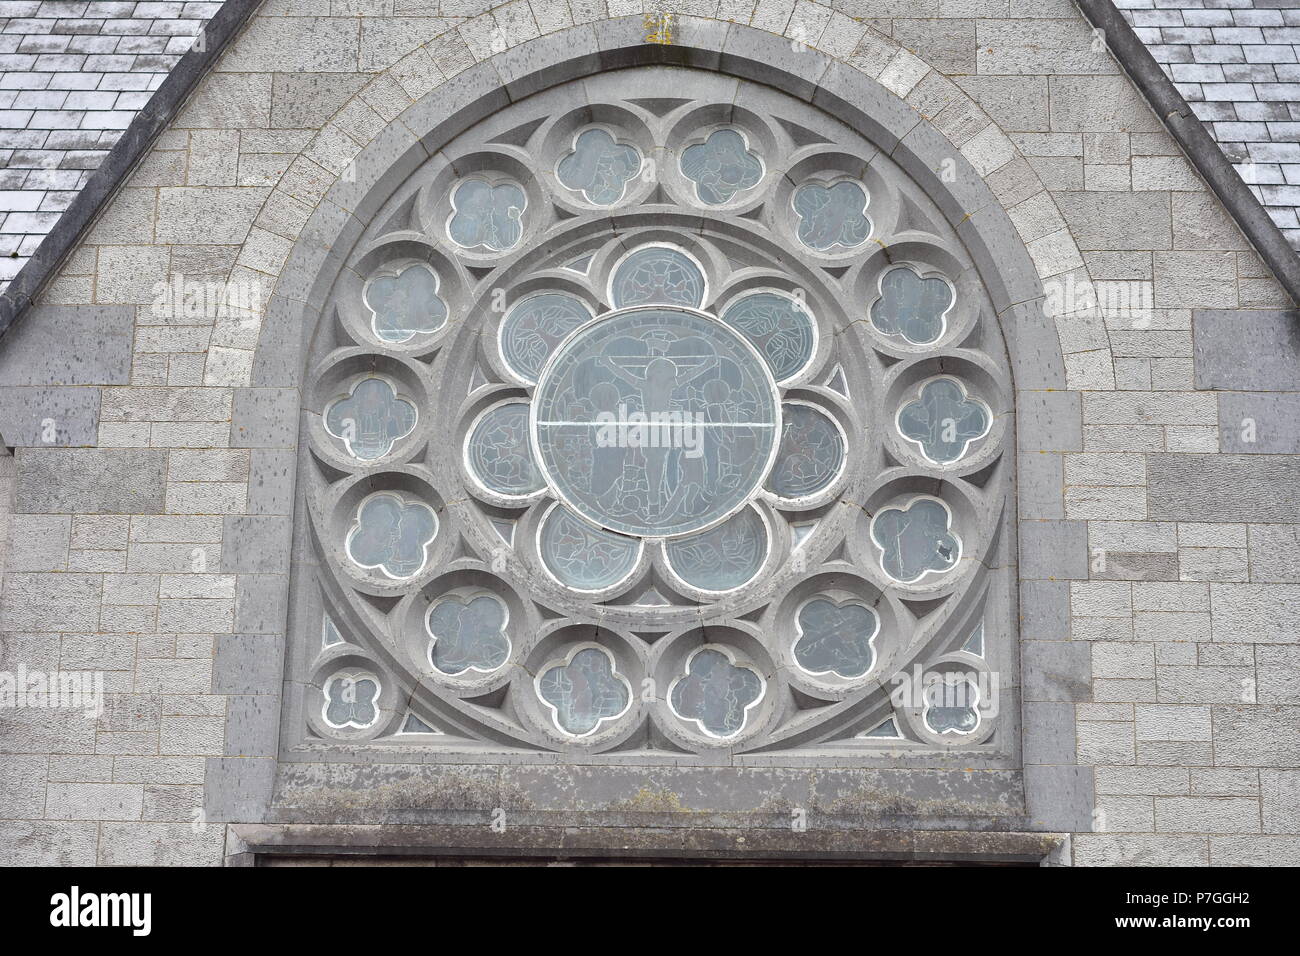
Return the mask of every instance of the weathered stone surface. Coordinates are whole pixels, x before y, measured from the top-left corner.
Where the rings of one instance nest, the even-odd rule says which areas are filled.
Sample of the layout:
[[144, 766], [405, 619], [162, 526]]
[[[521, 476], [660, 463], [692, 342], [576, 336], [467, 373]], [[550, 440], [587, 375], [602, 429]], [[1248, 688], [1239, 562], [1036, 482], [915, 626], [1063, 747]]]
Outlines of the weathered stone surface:
[[101, 392], [99, 388], [77, 387], [0, 386], [0, 438], [10, 447], [35, 446], [88, 446], [96, 444], [98, 439]]
[[1212, 623], [1215, 641], [1268, 644], [1300, 644], [1300, 584], [1254, 584], [1216, 583], [1211, 585]]
[[1300, 455], [1300, 393], [1224, 392], [1219, 395], [1219, 448], [1225, 453]]
[[1275, 310], [1249, 311], [1195, 310], [1192, 316], [1194, 336], [1194, 363], [1197, 388], [1254, 391], [1300, 391], [1300, 312]]
[[134, 310], [119, 306], [37, 306], [5, 336], [4, 347], [0, 351], [0, 385], [13, 386], [117, 385], [126, 383], [130, 371]]
[[1294, 493], [1300, 479], [1300, 458], [1276, 456], [1210, 455], [1152, 455], [1149, 459], [1149, 517], [1155, 520], [1269, 522], [1300, 522], [1300, 497]]
[[33, 513], [122, 514], [154, 514], [163, 511], [165, 487], [166, 451], [151, 449], [21, 449], [17, 456], [16, 508]]
[[1256, 706], [1215, 706], [1213, 710], [1214, 737], [1216, 760], [1227, 765], [1247, 767], [1293, 767], [1300, 762], [1300, 707]]
[[1081, 250], [1097, 250], [1168, 249], [1171, 243], [1171, 217], [1168, 196], [1156, 193], [1138, 194], [1123, 192], [1063, 192], [1053, 195]]

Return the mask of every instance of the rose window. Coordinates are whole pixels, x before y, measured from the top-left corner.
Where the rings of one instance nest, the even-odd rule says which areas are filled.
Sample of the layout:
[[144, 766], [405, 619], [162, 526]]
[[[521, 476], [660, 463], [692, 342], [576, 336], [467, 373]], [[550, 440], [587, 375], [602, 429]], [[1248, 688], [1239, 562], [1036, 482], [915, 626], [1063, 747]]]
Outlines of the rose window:
[[[997, 677], [1011, 628], [1007, 372], [998, 325], [961, 242], [926, 195], [874, 145], [785, 94], [732, 80], [683, 85], [660, 67], [587, 79], [578, 105], [563, 90], [518, 102], [474, 126], [378, 198], [330, 291], [309, 370], [302, 547], [314, 555], [294, 612], [307, 621], [300, 691], [306, 739], [357, 746], [422, 746], [432, 754], [574, 752], [591, 759], [702, 761], [721, 750], [779, 761], [799, 750], [890, 761], [909, 751], [978, 751], [996, 746]], [[655, 88], [709, 90], [699, 99], [649, 98], [633, 76]]]

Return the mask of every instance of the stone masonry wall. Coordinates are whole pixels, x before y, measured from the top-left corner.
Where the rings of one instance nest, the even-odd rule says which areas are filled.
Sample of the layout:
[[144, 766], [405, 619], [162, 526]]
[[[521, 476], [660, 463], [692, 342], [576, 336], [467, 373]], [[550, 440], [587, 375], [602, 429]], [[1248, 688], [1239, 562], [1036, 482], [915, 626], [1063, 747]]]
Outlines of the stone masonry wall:
[[[1020, 460], [1025, 724], [1095, 774], [1094, 828], [1072, 837], [1074, 863], [1300, 863], [1300, 568], [1300, 376], [1289, 301], [1070, 0], [683, 0], [670, 8], [679, 16], [734, 20], [806, 43], [865, 71], [931, 121], [981, 174], [1011, 216], [1057, 309], [1070, 389], [1046, 396], [1071, 422]], [[278, 686], [259, 669], [283, 643], [284, 613], [268, 583], [285, 574], [291, 502], [269, 479], [290, 466], [297, 434], [298, 391], [250, 384], [259, 322], [156, 314], [157, 284], [175, 279], [241, 283], [269, 294], [310, 212], [357, 152], [411, 103], [478, 60], [569, 25], [644, 13], [641, 0], [516, 0], [490, 10], [472, 0], [267, 0], [0, 351], [0, 433], [15, 450], [14, 496], [0, 605], [0, 671], [104, 671], [109, 705], [96, 720], [72, 710], [0, 710], [0, 861], [38, 863], [220, 863], [226, 827], [202, 816], [205, 780], [217, 763], [271, 758], [256, 748], [278, 719]], [[1095, 281], [1152, 305], [1143, 319], [1091, 307], [1080, 293]]]

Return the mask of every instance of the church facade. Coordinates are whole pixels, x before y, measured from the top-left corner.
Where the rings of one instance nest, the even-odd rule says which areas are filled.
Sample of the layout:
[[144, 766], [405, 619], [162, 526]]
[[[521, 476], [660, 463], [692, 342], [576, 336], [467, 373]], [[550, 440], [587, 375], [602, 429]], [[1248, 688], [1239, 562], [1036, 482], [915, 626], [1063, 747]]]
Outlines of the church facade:
[[0, 827], [11, 863], [260, 865], [354, 858], [430, 863], [470, 859], [1257, 865], [1300, 862], [1300, 494], [1300, 263], [1272, 216], [1109, 0], [914, 2], [517, 0], [490, 8], [396, 0], [226, 0], [0, 297], [0, 417], [7, 530], [0, 587]]

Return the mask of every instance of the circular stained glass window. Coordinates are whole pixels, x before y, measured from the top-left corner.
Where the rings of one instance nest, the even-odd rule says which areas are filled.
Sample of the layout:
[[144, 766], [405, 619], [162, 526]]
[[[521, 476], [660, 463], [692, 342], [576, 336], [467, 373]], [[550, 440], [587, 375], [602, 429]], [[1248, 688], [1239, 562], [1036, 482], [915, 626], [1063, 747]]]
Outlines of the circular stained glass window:
[[[301, 686], [319, 687], [341, 667], [376, 678], [356, 709], [313, 707], [317, 735], [397, 734], [448, 752], [507, 746], [523, 760], [582, 749], [583, 759], [653, 750], [681, 762], [725, 748], [775, 761], [804, 748], [838, 755], [920, 744], [971, 745], [994, 726], [987, 718], [947, 734], [940, 706], [894, 709], [889, 678], [956, 653], [963, 667], [983, 658], [967, 648], [977, 618], [995, 603], [1013, 557], [1000, 550], [1010, 469], [996, 467], [1009, 431], [995, 410], [1011, 407], [997, 328], [958, 239], [926, 195], [872, 145], [804, 103], [741, 82], [724, 103], [629, 97], [629, 89], [677, 88], [669, 75], [648, 71], [636, 85], [612, 76], [587, 78], [572, 110], [556, 98], [522, 100], [463, 134], [382, 202], [327, 303], [338, 321], [317, 345], [306, 468], [315, 484], [306, 500], [321, 574], [336, 578], [307, 598], [335, 604], [338, 640], [321, 648]], [[412, 713], [369, 705], [380, 689]], [[384, 607], [383, 630], [365, 631]]]
[[776, 448], [781, 411], [775, 385], [764, 361], [744, 337], [710, 316], [682, 309], [649, 307], [615, 312], [577, 331], [558, 349], [542, 373], [533, 405], [534, 439], [542, 467], [557, 495], [580, 516], [613, 532], [650, 537], [673, 537], [699, 531], [721, 521], [746, 502], [763, 482]]

